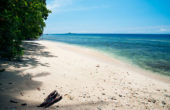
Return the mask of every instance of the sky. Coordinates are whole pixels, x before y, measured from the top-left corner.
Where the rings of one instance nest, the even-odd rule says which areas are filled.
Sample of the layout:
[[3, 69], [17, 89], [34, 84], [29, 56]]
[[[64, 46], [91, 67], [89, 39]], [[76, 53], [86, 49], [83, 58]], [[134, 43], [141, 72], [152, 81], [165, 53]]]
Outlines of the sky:
[[69, 32], [74, 33], [131, 33], [154, 34], [170, 34], [170, 0], [47, 0], [47, 8], [53, 12], [49, 14], [48, 19], [44, 22], [46, 22], [46, 26], [44, 29], [44, 34], [48, 34], [67, 33]]

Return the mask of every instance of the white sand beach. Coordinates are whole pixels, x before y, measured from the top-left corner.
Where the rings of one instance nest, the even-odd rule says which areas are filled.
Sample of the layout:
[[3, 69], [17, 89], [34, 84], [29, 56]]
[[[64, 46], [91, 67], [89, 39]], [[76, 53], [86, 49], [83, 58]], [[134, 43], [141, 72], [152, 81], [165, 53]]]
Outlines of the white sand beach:
[[[41, 104], [46, 96], [54, 90], [56, 90], [62, 95], [63, 99], [49, 107], [48, 110], [52, 109], [65, 110], [133, 110], [145, 109], [162, 110], [170, 110], [170, 78], [160, 77], [162, 76], [150, 74], [149, 72], [139, 69], [107, 56], [92, 50], [89, 50], [85, 48], [54, 42], [39, 40], [41, 41], [30, 41], [24, 42], [25, 51], [25, 55], [23, 57], [23, 62], [13, 62], [4, 60], [0, 60], [0, 69], [7, 69], [1, 73], [0, 80], [1, 85], [0, 86], [0, 110], [8, 110], [12, 109], [21, 110], [19, 109], [27, 110], [31, 109], [36, 110], [40, 110], [44, 108], [35, 107]], [[10, 100], [16, 101], [19, 103], [11, 103]], [[21, 103], [26, 103], [26, 106], [22, 106]], [[41, 90], [37, 90], [38, 87]]]

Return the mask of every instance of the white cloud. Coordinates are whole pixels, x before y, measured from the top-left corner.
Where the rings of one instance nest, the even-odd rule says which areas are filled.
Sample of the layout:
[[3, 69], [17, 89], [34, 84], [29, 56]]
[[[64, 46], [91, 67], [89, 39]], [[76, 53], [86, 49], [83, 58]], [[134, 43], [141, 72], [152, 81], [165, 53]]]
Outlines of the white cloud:
[[159, 31], [165, 32], [169, 32], [170, 30], [170, 29], [160, 29]]
[[168, 29], [160, 29], [160, 31], [166, 31]]
[[48, 4], [47, 3], [47, 8], [51, 10], [58, 7], [71, 3], [71, 0], [55, 0], [51, 2]]

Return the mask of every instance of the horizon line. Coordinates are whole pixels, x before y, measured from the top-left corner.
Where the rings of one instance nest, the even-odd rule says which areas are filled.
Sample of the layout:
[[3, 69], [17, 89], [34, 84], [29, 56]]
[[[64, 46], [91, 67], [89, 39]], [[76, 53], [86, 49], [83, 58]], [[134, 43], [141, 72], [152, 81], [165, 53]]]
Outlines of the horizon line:
[[69, 34], [67, 35], [76, 34], [170, 34], [170, 33], [42, 33], [45, 34]]

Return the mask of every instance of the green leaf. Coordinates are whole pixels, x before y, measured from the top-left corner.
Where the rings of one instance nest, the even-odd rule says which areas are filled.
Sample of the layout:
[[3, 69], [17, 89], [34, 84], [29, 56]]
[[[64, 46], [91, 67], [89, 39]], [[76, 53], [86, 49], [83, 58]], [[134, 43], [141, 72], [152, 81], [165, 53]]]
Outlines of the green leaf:
[[4, 17], [8, 17], [9, 16], [0, 14], [0, 16]]
[[25, 6], [27, 6], [27, 2], [25, 0]]
[[7, 13], [7, 10], [5, 10], [5, 13]]

